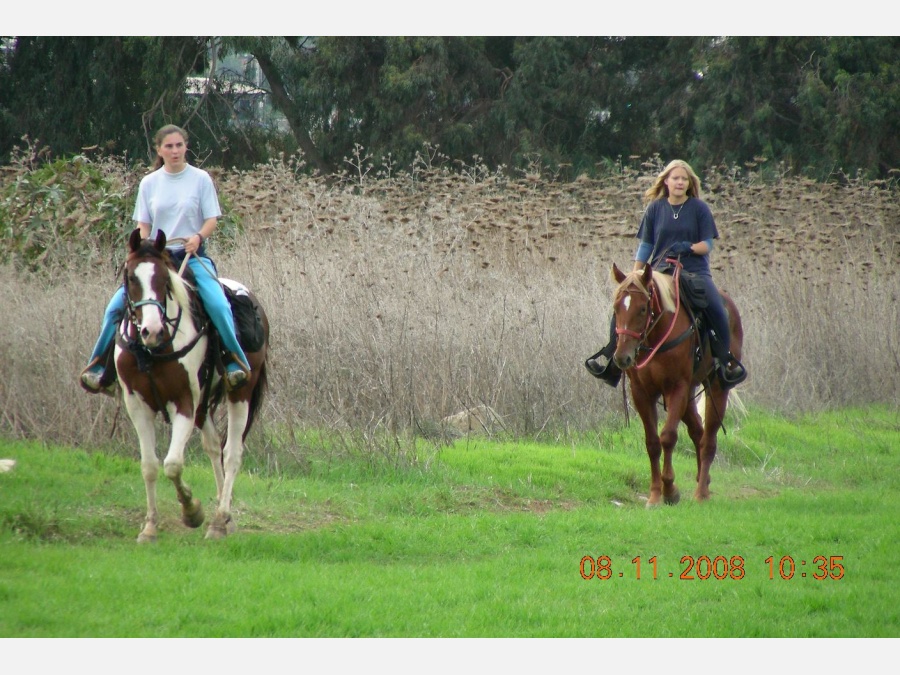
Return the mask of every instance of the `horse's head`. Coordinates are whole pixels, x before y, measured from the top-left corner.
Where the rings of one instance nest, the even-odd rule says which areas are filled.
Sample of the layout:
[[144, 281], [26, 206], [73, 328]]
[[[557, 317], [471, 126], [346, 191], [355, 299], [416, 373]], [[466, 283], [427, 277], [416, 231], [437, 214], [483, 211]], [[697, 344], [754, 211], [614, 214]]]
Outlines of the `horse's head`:
[[167, 298], [172, 288], [170, 279], [172, 272], [165, 246], [167, 237], [161, 230], [154, 241], [141, 239], [140, 230], [134, 229], [129, 240], [129, 253], [125, 261], [124, 276], [129, 316], [137, 331], [138, 337], [146, 348], [152, 349], [161, 345], [169, 338], [167, 327]]
[[641, 271], [625, 274], [613, 263], [612, 278], [617, 284], [613, 298], [613, 307], [616, 324], [617, 345], [613, 358], [617, 366], [623, 370], [631, 367], [636, 363], [638, 349], [645, 339], [651, 324], [653, 314], [652, 297], [652, 268], [648, 265]]

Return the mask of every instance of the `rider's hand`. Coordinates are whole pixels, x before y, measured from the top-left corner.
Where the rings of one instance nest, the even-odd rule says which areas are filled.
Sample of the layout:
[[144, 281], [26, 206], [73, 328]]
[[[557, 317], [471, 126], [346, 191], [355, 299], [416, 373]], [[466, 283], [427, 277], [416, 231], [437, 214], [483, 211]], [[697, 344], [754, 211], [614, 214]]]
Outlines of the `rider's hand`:
[[690, 254], [692, 254], [692, 246], [691, 242], [685, 241], [678, 242], [670, 246], [667, 253], [669, 257], [678, 257]]
[[197, 252], [202, 244], [202, 236], [196, 233], [187, 239], [184, 245], [185, 251], [193, 255]]

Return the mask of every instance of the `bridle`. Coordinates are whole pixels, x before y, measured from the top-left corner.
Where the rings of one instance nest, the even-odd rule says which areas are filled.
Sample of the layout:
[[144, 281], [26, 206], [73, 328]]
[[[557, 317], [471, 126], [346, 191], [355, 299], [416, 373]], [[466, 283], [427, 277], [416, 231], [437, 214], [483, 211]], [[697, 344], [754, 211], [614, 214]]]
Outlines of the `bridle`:
[[[151, 353], [158, 353], [171, 346], [178, 331], [183, 313], [182, 309], [179, 304], [177, 314], [173, 319], [168, 316], [166, 305], [155, 299], [140, 300], [136, 302], [132, 300], [128, 290], [129, 286], [128, 277], [128, 269], [126, 265], [123, 271], [123, 282], [125, 287], [126, 307], [129, 329], [136, 333], [139, 324], [138, 309], [148, 306], [154, 307], [159, 311], [165, 337], [161, 344], [151, 350], [141, 344], [142, 348]], [[170, 284], [167, 280], [165, 297], [167, 301], [173, 298]], [[135, 334], [134, 341], [138, 339]]]
[[[173, 318], [168, 317], [166, 305], [155, 299], [132, 301], [128, 291], [128, 268], [127, 262], [123, 270], [127, 317], [127, 324], [124, 329], [116, 332], [116, 342], [121, 348], [134, 356], [140, 371], [148, 375], [152, 397], [167, 423], [171, 423], [168, 412], [162, 401], [152, 370], [153, 364], [178, 360], [190, 352], [209, 329], [209, 321], [204, 321], [194, 337], [180, 349], [168, 351], [173, 346], [184, 312], [179, 302], [177, 315]], [[138, 310], [148, 306], [155, 307], [160, 313], [165, 335], [162, 343], [150, 350], [138, 336]], [[166, 281], [166, 302], [174, 299], [172, 292], [171, 281]], [[159, 262], [168, 272], [168, 266], [162, 258]], [[209, 397], [208, 388], [204, 393], [204, 397]]]
[[621, 295], [626, 294], [632, 295], [637, 294], [643, 295], [647, 299], [650, 310], [647, 314], [647, 319], [641, 332], [616, 326], [615, 332], [617, 336], [621, 335], [625, 335], [639, 340], [640, 347], [644, 347], [644, 342], [647, 335], [661, 318], [662, 314], [662, 310], [658, 297], [654, 292], [655, 286], [651, 284], [649, 288], [646, 288], [638, 282], [634, 281], [628, 288], [622, 290], [616, 298], [616, 304]]
[[[155, 299], [142, 300], [133, 302], [128, 292], [128, 270], [127, 263], [122, 273], [125, 290], [127, 318], [127, 331], [131, 336], [130, 340], [119, 330], [116, 335], [117, 341], [121, 347], [137, 356], [142, 371], [149, 370], [152, 361], [170, 361], [179, 359], [191, 351], [197, 343], [208, 331], [209, 321], [204, 321], [194, 338], [180, 349], [168, 352], [164, 351], [172, 346], [184, 313], [183, 309], [178, 303], [178, 312], [174, 318], [168, 317], [166, 305]], [[164, 329], [164, 340], [157, 346], [151, 349], [145, 346], [137, 336], [138, 318], [138, 310], [146, 306], [153, 306], [159, 311]], [[168, 280], [166, 286], [166, 300], [173, 299], [171, 284]], [[160, 259], [159, 264], [169, 270], [164, 261]]]
[[640, 333], [628, 328], [621, 328], [617, 325], [615, 331], [617, 337], [623, 335], [638, 340], [638, 352], [650, 352], [645, 359], [633, 367], [640, 369], [646, 366], [657, 353], [673, 348], [690, 337], [694, 330], [693, 322], [687, 330], [673, 340], [667, 342], [677, 320], [680, 307], [680, 274], [682, 266], [678, 260], [666, 260], [675, 264], [675, 272], [673, 280], [676, 298], [676, 305], [671, 322], [665, 335], [656, 345], [651, 347], [646, 344], [647, 337], [655, 328], [665, 313], [658, 295], [656, 284], [651, 280], [646, 288], [638, 280], [633, 280], [631, 285], [621, 291], [616, 298], [616, 304], [623, 293], [634, 294], [639, 293], [647, 298], [649, 309], [644, 327]]

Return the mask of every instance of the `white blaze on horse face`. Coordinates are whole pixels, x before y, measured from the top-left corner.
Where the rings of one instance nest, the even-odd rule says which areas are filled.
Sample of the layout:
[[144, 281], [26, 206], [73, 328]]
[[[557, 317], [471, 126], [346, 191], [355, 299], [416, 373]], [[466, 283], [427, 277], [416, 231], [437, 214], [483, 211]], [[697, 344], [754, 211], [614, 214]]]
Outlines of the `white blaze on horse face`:
[[631, 297], [632, 296], [628, 295], [623, 299], [623, 306], [626, 311], [630, 308], [631, 301]]
[[[142, 305], [142, 319], [138, 328], [142, 341], [149, 347], [156, 346], [162, 338], [164, 329], [162, 313], [155, 304]], [[154, 294], [152, 282], [156, 267], [153, 263], [141, 263], [134, 269], [134, 274], [139, 280], [142, 292], [141, 301], [153, 300], [160, 303], [165, 308], [166, 297], [159, 298]]]

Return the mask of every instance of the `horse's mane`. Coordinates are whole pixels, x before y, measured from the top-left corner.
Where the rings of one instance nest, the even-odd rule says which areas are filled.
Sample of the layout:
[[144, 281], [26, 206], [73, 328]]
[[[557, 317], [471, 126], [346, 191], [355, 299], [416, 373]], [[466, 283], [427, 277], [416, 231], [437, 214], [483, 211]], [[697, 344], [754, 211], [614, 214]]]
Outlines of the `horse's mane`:
[[[656, 285], [661, 305], [664, 311], [674, 312], [676, 308], [675, 303], [674, 284], [672, 276], [655, 271], [653, 270], [651, 280]], [[625, 275], [624, 280], [615, 288], [614, 297], [616, 297], [628, 286], [635, 285], [649, 295], [648, 289], [644, 288], [642, 281], [642, 271], [633, 271]]]
[[144, 239], [138, 249], [127, 256], [127, 263], [137, 259], [153, 258], [160, 261], [167, 268], [169, 275], [169, 282], [173, 298], [183, 310], [190, 312], [192, 306], [190, 293], [193, 289], [192, 285], [185, 281], [176, 271], [167, 250], [159, 251], [150, 240]]

